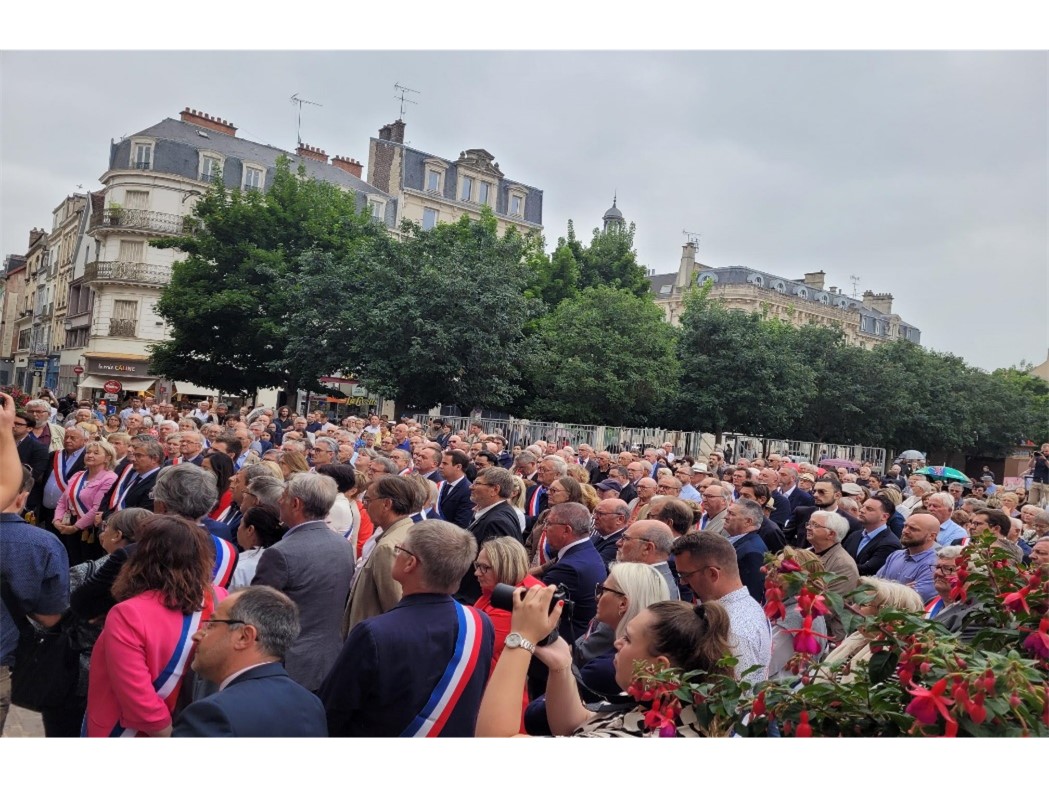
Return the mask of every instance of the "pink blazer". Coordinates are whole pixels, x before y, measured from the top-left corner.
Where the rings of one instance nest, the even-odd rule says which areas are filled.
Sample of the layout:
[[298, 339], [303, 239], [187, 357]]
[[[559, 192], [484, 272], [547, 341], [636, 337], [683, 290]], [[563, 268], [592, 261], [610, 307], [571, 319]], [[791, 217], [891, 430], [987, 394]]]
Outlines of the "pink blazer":
[[[196, 629], [187, 632], [185, 615], [164, 606], [159, 591], [149, 591], [117, 604], [110, 610], [91, 657], [85, 730], [88, 737], [117, 737], [136, 730], [139, 735], [160, 731], [171, 724], [182, 678], [192, 659], [192, 650], [180, 664], [172, 664], [172, 657], [176, 650]], [[175, 685], [166, 698], [159, 696], [154, 684], [158, 679], [174, 681]], [[202, 618], [209, 619], [212, 609], [212, 599], [209, 592]], [[219, 601], [228, 594], [220, 588], [214, 588]]]
[[93, 479], [88, 481], [80, 496], [83, 504], [89, 507], [84, 516], [77, 517], [75, 508], [72, 504], [70, 497], [85, 470], [74, 474], [70, 479], [66, 492], [62, 494], [57, 504], [54, 517], [55, 521], [60, 521], [67, 513], [71, 514], [74, 520], [73, 524], [80, 530], [84, 530], [94, 524], [95, 515], [106, 495], [117, 480], [117, 476], [115, 472], [106, 469]]

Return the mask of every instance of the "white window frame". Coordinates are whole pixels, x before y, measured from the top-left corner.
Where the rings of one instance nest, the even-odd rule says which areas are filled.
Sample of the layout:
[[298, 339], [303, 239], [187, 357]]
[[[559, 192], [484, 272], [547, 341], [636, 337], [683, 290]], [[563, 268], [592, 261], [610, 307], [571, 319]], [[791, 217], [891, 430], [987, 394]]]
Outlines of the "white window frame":
[[479, 180], [478, 185], [478, 189], [477, 202], [482, 205], [491, 205], [491, 195], [495, 188], [491, 182], [484, 180]]
[[[523, 216], [524, 210], [524, 197], [517, 193], [511, 192], [508, 201], [508, 214], [512, 216]], [[517, 208], [515, 210], [514, 203], [516, 199], [518, 202]]]
[[385, 201], [373, 198], [369, 198], [368, 203], [369, 214], [373, 221], [379, 222], [381, 223], [385, 221], [385, 209], [386, 205]]
[[208, 172], [207, 162], [214, 162], [213, 166], [217, 166], [224, 174], [224, 158], [216, 153], [204, 151], [200, 151], [199, 156], [198, 179], [207, 183], [215, 182], [215, 176], [210, 172]]
[[462, 175], [460, 178], [460, 193], [459, 197], [461, 201], [474, 202], [474, 190], [476, 183], [476, 178], [468, 175]]
[[[132, 139], [130, 154], [129, 168], [150, 171], [153, 169], [155, 146], [153, 140], [140, 140]], [[141, 161], [146, 166], [140, 166], [140, 159], [144, 158], [138, 155], [141, 149], [148, 150], [148, 161]]]
[[[138, 189], [125, 189], [123, 208], [127, 210], [149, 210], [149, 198], [150, 194], [148, 190]], [[133, 204], [137, 199], [140, 204]], [[132, 195], [136, 195], [133, 200]]]
[[118, 247], [118, 261], [122, 262], [141, 263], [145, 261], [145, 255], [146, 241], [141, 241], [120, 239]]
[[[242, 189], [246, 191], [251, 190], [263, 190], [265, 183], [265, 176], [266, 172], [265, 168], [259, 165], [249, 164], [245, 164], [243, 168], [242, 185]], [[256, 173], [258, 182], [255, 184], [250, 184], [248, 180], [249, 173]]]
[[[445, 177], [448, 166], [447, 162], [436, 158], [428, 158], [424, 160], [424, 177], [423, 190], [429, 193], [442, 194], [443, 196], [445, 185]], [[437, 178], [437, 189], [430, 188], [430, 180], [434, 174]]]
[[[440, 219], [440, 212], [437, 208], [423, 207], [422, 229], [429, 230], [436, 226]], [[432, 214], [433, 218], [433, 221], [431, 225], [427, 227], [427, 217]]]

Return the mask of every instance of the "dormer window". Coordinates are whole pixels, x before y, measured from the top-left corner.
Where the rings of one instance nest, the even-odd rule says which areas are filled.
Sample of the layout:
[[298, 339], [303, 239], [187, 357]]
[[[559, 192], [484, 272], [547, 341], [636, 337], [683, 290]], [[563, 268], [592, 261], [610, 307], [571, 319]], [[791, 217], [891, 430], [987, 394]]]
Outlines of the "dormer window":
[[148, 170], [152, 170], [153, 150], [153, 146], [152, 142], [133, 142], [132, 147], [131, 168], [135, 169]]
[[200, 160], [200, 180], [207, 182], [212, 182], [218, 179], [220, 175], [222, 167], [222, 161], [218, 156], [207, 154], [202, 154]]
[[474, 178], [466, 176], [463, 176], [460, 180], [460, 199], [468, 202], [473, 200], [474, 188]]
[[265, 172], [262, 168], [251, 166], [244, 166], [243, 186], [244, 190], [261, 190], [263, 186]]
[[491, 184], [485, 181], [480, 181], [478, 188], [478, 193], [477, 202], [483, 205], [490, 205], [490, 200]]

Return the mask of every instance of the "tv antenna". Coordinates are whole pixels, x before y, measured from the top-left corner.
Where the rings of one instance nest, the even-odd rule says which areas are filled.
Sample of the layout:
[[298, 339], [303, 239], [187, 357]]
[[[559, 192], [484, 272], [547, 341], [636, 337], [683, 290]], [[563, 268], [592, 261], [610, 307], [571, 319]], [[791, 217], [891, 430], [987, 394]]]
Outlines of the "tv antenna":
[[301, 113], [303, 103], [320, 107], [324, 105], [319, 103], [299, 97], [298, 92], [290, 97], [290, 102], [298, 104], [297, 131], [297, 142], [300, 147], [302, 143], [301, 134]]
[[860, 277], [854, 275], [850, 275], [850, 279], [852, 283], [852, 290], [851, 297], [855, 298], [858, 297], [858, 285], [860, 281]]
[[405, 114], [405, 103], [414, 104], [418, 105], [418, 102], [407, 98], [406, 94], [410, 92], [419, 95], [421, 95], [420, 91], [415, 90], [402, 86], [398, 83], [395, 83], [395, 90], [400, 92], [401, 96], [395, 96], [395, 99], [398, 99], [400, 103], [400, 118], [402, 121]]
[[688, 243], [698, 247], [701, 237], [700, 233], [693, 232], [686, 230], [682, 230], [683, 234], [685, 234]]

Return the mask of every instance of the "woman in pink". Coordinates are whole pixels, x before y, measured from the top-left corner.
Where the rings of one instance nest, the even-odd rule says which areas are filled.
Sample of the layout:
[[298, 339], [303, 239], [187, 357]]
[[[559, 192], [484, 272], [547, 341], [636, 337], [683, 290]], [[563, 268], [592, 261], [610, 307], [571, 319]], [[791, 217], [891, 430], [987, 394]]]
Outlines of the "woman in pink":
[[142, 524], [136, 549], [120, 571], [112, 591], [119, 603], [110, 610], [91, 657], [84, 735], [88, 737], [168, 737], [185, 674], [192, 659], [193, 635], [203, 621], [208, 620], [225, 591], [211, 586], [213, 557], [210, 537], [206, 530], [175, 516], [157, 516]]
[[98, 538], [100, 532], [95, 525], [95, 515], [117, 478], [113, 469], [116, 462], [115, 448], [107, 442], [89, 442], [84, 450], [84, 470], [72, 475], [65, 491], [57, 503], [54, 521], [56, 530], [63, 535], [63, 541], [69, 554], [70, 565], [97, 559], [105, 554]]

